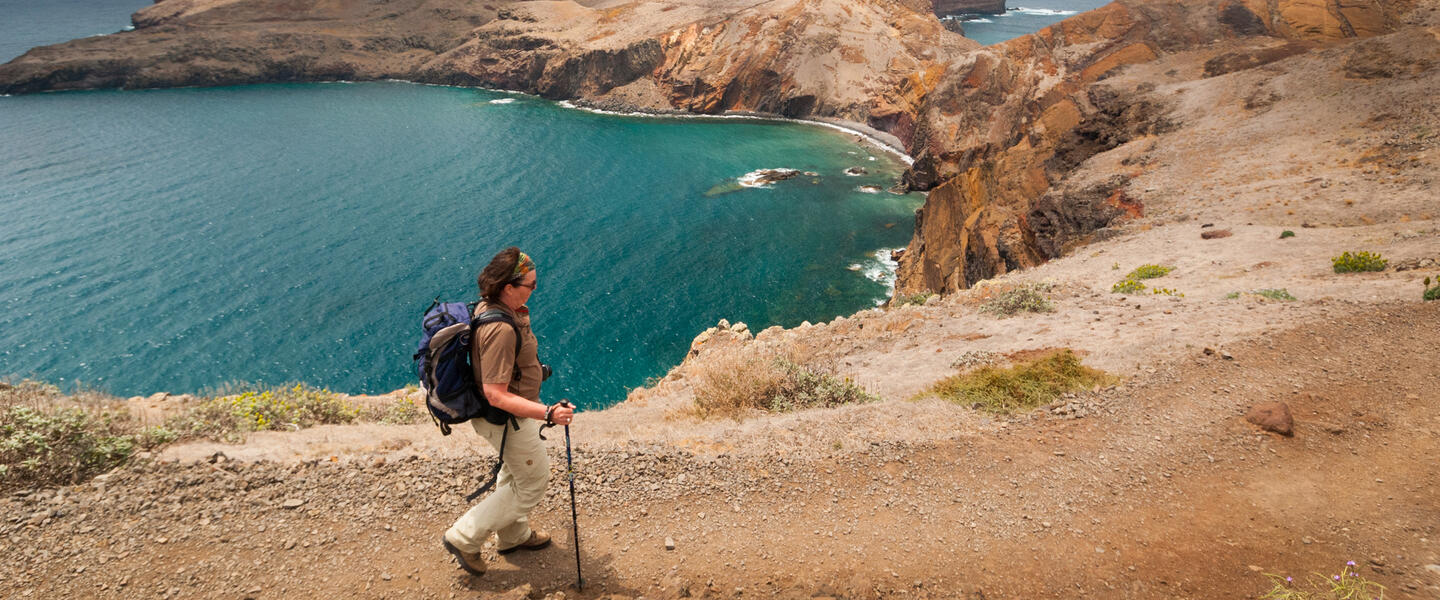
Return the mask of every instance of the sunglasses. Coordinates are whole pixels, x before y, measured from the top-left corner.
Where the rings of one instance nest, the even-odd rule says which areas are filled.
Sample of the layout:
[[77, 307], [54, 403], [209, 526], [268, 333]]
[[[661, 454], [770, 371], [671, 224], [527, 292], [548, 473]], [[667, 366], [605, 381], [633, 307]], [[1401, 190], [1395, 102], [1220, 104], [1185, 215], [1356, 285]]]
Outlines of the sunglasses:
[[508, 284], [517, 287], [529, 288], [532, 292], [535, 290], [538, 279], [536, 281], [529, 284], [526, 284], [518, 282], [512, 282]]

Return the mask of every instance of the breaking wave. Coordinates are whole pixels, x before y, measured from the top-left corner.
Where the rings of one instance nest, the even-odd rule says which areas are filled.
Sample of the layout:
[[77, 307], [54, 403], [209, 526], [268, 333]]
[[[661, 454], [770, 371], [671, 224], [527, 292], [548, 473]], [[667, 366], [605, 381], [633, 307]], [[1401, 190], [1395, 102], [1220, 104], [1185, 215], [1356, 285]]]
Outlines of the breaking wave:
[[1042, 16], [1067, 16], [1076, 14], [1080, 11], [1039, 8], [1016, 7], [1008, 9], [1008, 12], [1027, 15]]
[[898, 263], [890, 258], [893, 251], [898, 249], [882, 248], [875, 251], [871, 256], [862, 262], [849, 265], [850, 270], [859, 272], [866, 278], [886, 286], [885, 298], [875, 300], [875, 305], [882, 305], [889, 296], [893, 294]]

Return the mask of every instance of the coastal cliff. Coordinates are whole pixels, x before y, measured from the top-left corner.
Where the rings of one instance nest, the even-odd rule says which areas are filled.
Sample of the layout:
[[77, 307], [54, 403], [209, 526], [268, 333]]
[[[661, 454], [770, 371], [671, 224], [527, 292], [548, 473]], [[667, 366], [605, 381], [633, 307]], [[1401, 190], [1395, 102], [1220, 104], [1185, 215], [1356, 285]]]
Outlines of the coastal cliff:
[[34, 49], [0, 68], [0, 94], [95, 88], [141, 88], [293, 81], [398, 79], [517, 90], [609, 109], [716, 114], [731, 111], [845, 120], [892, 135], [916, 161], [905, 179], [911, 189], [931, 191], [899, 269], [897, 292], [954, 292], [993, 276], [1047, 261], [1121, 217], [1144, 214], [1145, 199], [1120, 172], [1098, 181], [1072, 181], [1070, 174], [1090, 157], [1134, 139], [1166, 131], [1171, 102], [1142, 88], [1112, 86], [1105, 79], [1122, 68], [1192, 51], [1209, 55], [1204, 73], [1179, 73], [1170, 79], [1208, 77], [1255, 67], [1346, 40], [1393, 32], [1413, 1], [1185, 0], [1122, 0], [1002, 44], [985, 48], [944, 28], [933, 13], [954, 7], [947, 2], [806, 0], [692, 5], [661, 1], [618, 4], [568, 1], [504, 2], [480, 5], [458, 0], [396, 0], [380, 3], [275, 2], [268, 0], [164, 0], [133, 15], [136, 30]]
[[1042, 31], [970, 53], [950, 66], [923, 104], [915, 120], [925, 125], [911, 141], [916, 163], [907, 177], [912, 188], [933, 190], [917, 216], [916, 232], [900, 263], [896, 293], [953, 292], [1003, 273], [1040, 264], [1119, 218], [1144, 214], [1144, 194], [1126, 185], [1132, 173], [1114, 172], [1099, 181], [1069, 181], [1071, 172], [1092, 156], [1138, 138], [1167, 131], [1169, 99], [1153, 94], [1154, 82], [1121, 89], [1104, 80], [1122, 67], [1150, 62], [1166, 55], [1197, 51], [1214, 55], [1204, 73], [1172, 73], [1167, 78], [1174, 81], [1251, 68], [1342, 40], [1391, 32], [1409, 3], [1304, 4], [1282, 0], [1245, 3], [1227, 1], [1122, 1], [1076, 16]]

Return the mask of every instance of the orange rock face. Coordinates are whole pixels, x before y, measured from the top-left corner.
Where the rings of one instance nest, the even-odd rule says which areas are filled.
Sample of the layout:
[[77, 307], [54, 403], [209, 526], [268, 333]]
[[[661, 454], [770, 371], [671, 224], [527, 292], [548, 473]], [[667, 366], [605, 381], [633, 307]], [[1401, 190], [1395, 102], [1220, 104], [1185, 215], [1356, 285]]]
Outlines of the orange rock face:
[[[1211, 2], [1183, 1], [1119, 2], [1071, 18], [1035, 34], [969, 54], [947, 71], [947, 76], [928, 97], [917, 120], [924, 124], [913, 144], [917, 161], [909, 177], [914, 188], [934, 188], [919, 214], [916, 233], [901, 262], [896, 293], [947, 292], [966, 288], [982, 280], [1055, 257], [1082, 236], [1115, 220], [1143, 215], [1144, 205], [1123, 193], [1124, 174], [1102, 186], [1078, 189], [1056, 188], [1069, 172], [1088, 157], [1140, 136], [1165, 129], [1165, 108], [1121, 97], [1103, 85], [1105, 76], [1124, 66], [1152, 61], [1163, 54], [1257, 34], [1296, 40], [1326, 40], [1373, 35], [1391, 30], [1404, 3], [1364, 3], [1352, 0], [1226, 0]], [[1311, 42], [1299, 42], [1251, 55], [1237, 55], [1212, 66], [1219, 71], [1248, 68], [1312, 49]]]

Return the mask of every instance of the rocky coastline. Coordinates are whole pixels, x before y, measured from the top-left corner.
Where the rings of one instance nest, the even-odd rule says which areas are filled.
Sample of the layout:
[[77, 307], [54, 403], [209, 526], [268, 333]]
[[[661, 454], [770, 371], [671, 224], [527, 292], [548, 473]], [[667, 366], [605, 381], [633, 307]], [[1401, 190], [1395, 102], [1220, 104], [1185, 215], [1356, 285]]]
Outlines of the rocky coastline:
[[1316, 7], [1291, 0], [1122, 0], [994, 47], [983, 47], [946, 29], [935, 16], [950, 4], [912, 1], [719, 3], [702, 7], [656, 1], [597, 10], [581, 4], [521, 2], [479, 6], [464, 2], [403, 0], [374, 6], [302, 3], [281, 19], [257, 0], [163, 0], [134, 14], [135, 30], [35, 49], [0, 67], [0, 94], [73, 89], [199, 86], [270, 82], [392, 79], [519, 91], [594, 109], [628, 113], [774, 116], [826, 122], [861, 131], [915, 159], [905, 181], [912, 190], [934, 190], [924, 208], [896, 285], [899, 292], [953, 292], [1003, 273], [1040, 264], [1127, 213], [1116, 197], [1138, 206], [1145, 202], [1122, 181], [1075, 190], [1068, 177], [1086, 158], [1132, 139], [1163, 132], [1171, 104], [1140, 89], [1117, 89], [1102, 80], [1122, 68], [1223, 45], [1241, 48], [1217, 70], [1254, 68], [1299, 52], [1395, 31], [1416, 2], [1407, 0]]

